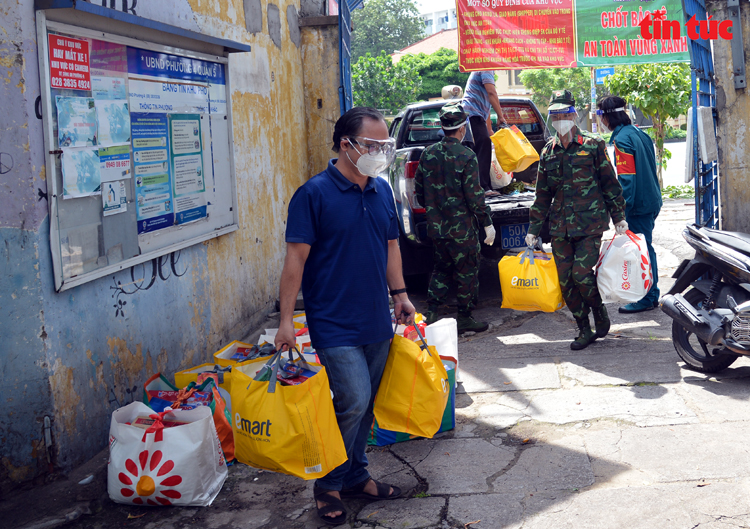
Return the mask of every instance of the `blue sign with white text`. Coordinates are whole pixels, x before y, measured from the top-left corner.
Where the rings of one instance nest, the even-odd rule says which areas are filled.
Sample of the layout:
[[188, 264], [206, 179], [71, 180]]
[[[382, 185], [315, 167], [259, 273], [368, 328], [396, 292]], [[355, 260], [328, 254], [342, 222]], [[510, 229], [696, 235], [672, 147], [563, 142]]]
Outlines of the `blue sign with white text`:
[[603, 68], [595, 69], [595, 83], [599, 85], [604, 84], [604, 78], [615, 73], [615, 67], [609, 67], [607, 68]]
[[178, 56], [141, 49], [129, 47], [127, 49], [128, 70], [129, 74], [138, 74], [156, 77], [208, 82], [218, 84], [225, 84], [224, 69], [222, 64], [182, 56]]

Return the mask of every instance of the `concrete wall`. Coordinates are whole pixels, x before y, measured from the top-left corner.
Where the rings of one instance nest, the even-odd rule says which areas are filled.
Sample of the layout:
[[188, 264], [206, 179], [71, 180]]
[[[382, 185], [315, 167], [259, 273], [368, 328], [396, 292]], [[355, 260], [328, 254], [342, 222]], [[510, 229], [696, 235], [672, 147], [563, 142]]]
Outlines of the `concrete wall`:
[[[715, 75], [717, 88], [717, 108], [718, 114], [717, 135], [719, 151], [721, 218], [722, 229], [750, 233], [750, 150], [748, 146], [750, 139], [750, 94], [747, 88], [735, 90], [734, 82], [731, 41], [720, 39], [713, 42]], [[745, 1], [740, 8], [744, 48], [746, 76], [750, 80], [750, 6]], [[725, 1], [711, 0], [707, 3], [709, 15], [720, 21], [730, 19]]]
[[[51, 263], [42, 127], [34, 112], [34, 100], [40, 93], [33, 0], [0, 0], [0, 100], [4, 103], [0, 118], [0, 236], [0, 463], [0, 486], [33, 478], [53, 468], [65, 470], [84, 461], [106, 446], [110, 413], [118, 407], [140, 398], [144, 381], [157, 370], [168, 374], [209, 360], [213, 352], [231, 340], [243, 337], [274, 307], [285, 249], [283, 241], [288, 202], [295, 189], [322, 166], [309, 153], [305, 95], [324, 100], [326, 113], [337, 98], [338, 80], [325, 91], [314, 84], [331, 81], [317, 62], [315, 76], [304, 82], [302, 41], [298, 25], [299, 0], [142, 0], [125, 4], [134, 14], [214, 36], [251, 44], [252, 52], [231, 55], [229, 70], [231, 75], [239, 231], [180, 251], [174, 268], [167, 264], [149, 289], [135, 290], [132, 278], [151, 277], [151, 262], [56, 294]], [[324, 63], [333, 57], [328, 32], [323, 37], [305, 36], [305, 51]], [[53, 444], [48, 465], [43, 438], [44, 416], [51, 418]]]

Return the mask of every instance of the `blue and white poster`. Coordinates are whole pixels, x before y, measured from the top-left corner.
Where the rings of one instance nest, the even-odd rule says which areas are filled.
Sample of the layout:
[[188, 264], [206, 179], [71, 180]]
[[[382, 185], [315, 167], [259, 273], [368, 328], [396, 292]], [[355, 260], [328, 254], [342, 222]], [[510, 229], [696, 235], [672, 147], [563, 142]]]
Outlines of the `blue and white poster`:
[[124, 181], [102, 182], [102, 192], [103, 216], [108, 216], [120, 213], [126, 212], [127, 210], [126, 189]]
[[84, 97], [70, 97], [56, 96], [58, 136], [59, 147], [81, 147], [97, 145], [97, 123], [94, 98]]
[[202, 150], [201, 120], [199, 114], [177, 114], [169, 116], [170, 134], [170, 142], [172, 157], [173, 190], [175, 199], [175, 211], [177, 224], [183, 224], [205, 218], [207, 213]]
[[96, 100], [95, 103], [98, 127], [98, 145], [109, 146], [118, 144], [129, 143], [130, 139], [130, 116], [128, 108], [128, 104], [126, 100]]
[[171, 187], [171, 177], [169, 157], [168, 123], [167, 114], [147, 113], [131, 113], [131, 129], [133, 152], [136, 205], [136, 214], [139, 234], [165, 228], [174, 225], [174, 211]]
[[86, 197], [99, 194], [101, 187], [100, 164], [97, 148], [86, 147], [88, 148], [64, 148], [62, 154], [61, 161], [63, 180], [63, 199]]

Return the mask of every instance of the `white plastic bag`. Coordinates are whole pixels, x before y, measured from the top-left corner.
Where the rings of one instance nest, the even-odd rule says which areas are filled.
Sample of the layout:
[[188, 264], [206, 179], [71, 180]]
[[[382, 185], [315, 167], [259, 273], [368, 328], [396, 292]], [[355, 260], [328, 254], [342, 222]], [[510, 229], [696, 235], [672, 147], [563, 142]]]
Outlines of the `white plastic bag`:
[[652, 271], [647, 245], [643, 235], [634, 233], [628, 230], [624, 235], [616, 235], [605, 248], [603, 245], [596, 267], [597, 283], [602, 300], [606, 303], [619, 302], [631, 303], [639, 301], [647, 294], [653, 284]]
[[512, 173], [506, 173], [502, 168], [497, 158], [494, 147], [493, 146], [490, 173], [490, 181], [492, 189], [500, 189], [510, 184], [512, 179]]
[[460, 381], [458, 367], [458, 348], [457, 321], [453, 318], [444, 318], [426, 327], [424, 336], [428, 345], [435, 346], [441, 356], [452, 357], [456, 359], [456, 382]]
[[202, 406], [192, 410], [178, 410], [161, 415], [165, 421], [178, 421], [186, 424], [161, 428], [157, 425], [146, 430], [126, 423], [133, 423], [140, 417], [147, 417], [157, 415], [151, 408], [140, 402], [134, 402], [115, 411], [112, 415], [109, 440], [110, 454], [108, 469], [108, 492], [111, 499], [118, 503], [147, 506], [175, 505], [188, 506], [209, 506], [220, 491], [227, 476], [227, 467], [213, 421], [210, 407]]

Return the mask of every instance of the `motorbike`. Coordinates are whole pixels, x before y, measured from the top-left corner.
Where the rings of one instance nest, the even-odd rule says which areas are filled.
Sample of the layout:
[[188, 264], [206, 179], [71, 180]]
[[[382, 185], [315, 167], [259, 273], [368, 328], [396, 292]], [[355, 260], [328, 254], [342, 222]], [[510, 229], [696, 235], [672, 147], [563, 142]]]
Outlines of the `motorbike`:
[[690, 368], [703, 373], [715, 373], [727, 368], [741, 355], [750, 355], [750, 234], [717, 230], [690, 224], [683, 232], [683, 236], [689, 245], [695, 249], [695, 257], [683, 261], [673, 275], [676, 280], [674, 285], [660, 301], [661, 310], [673, 319], [672, 336], [676, 352]]

